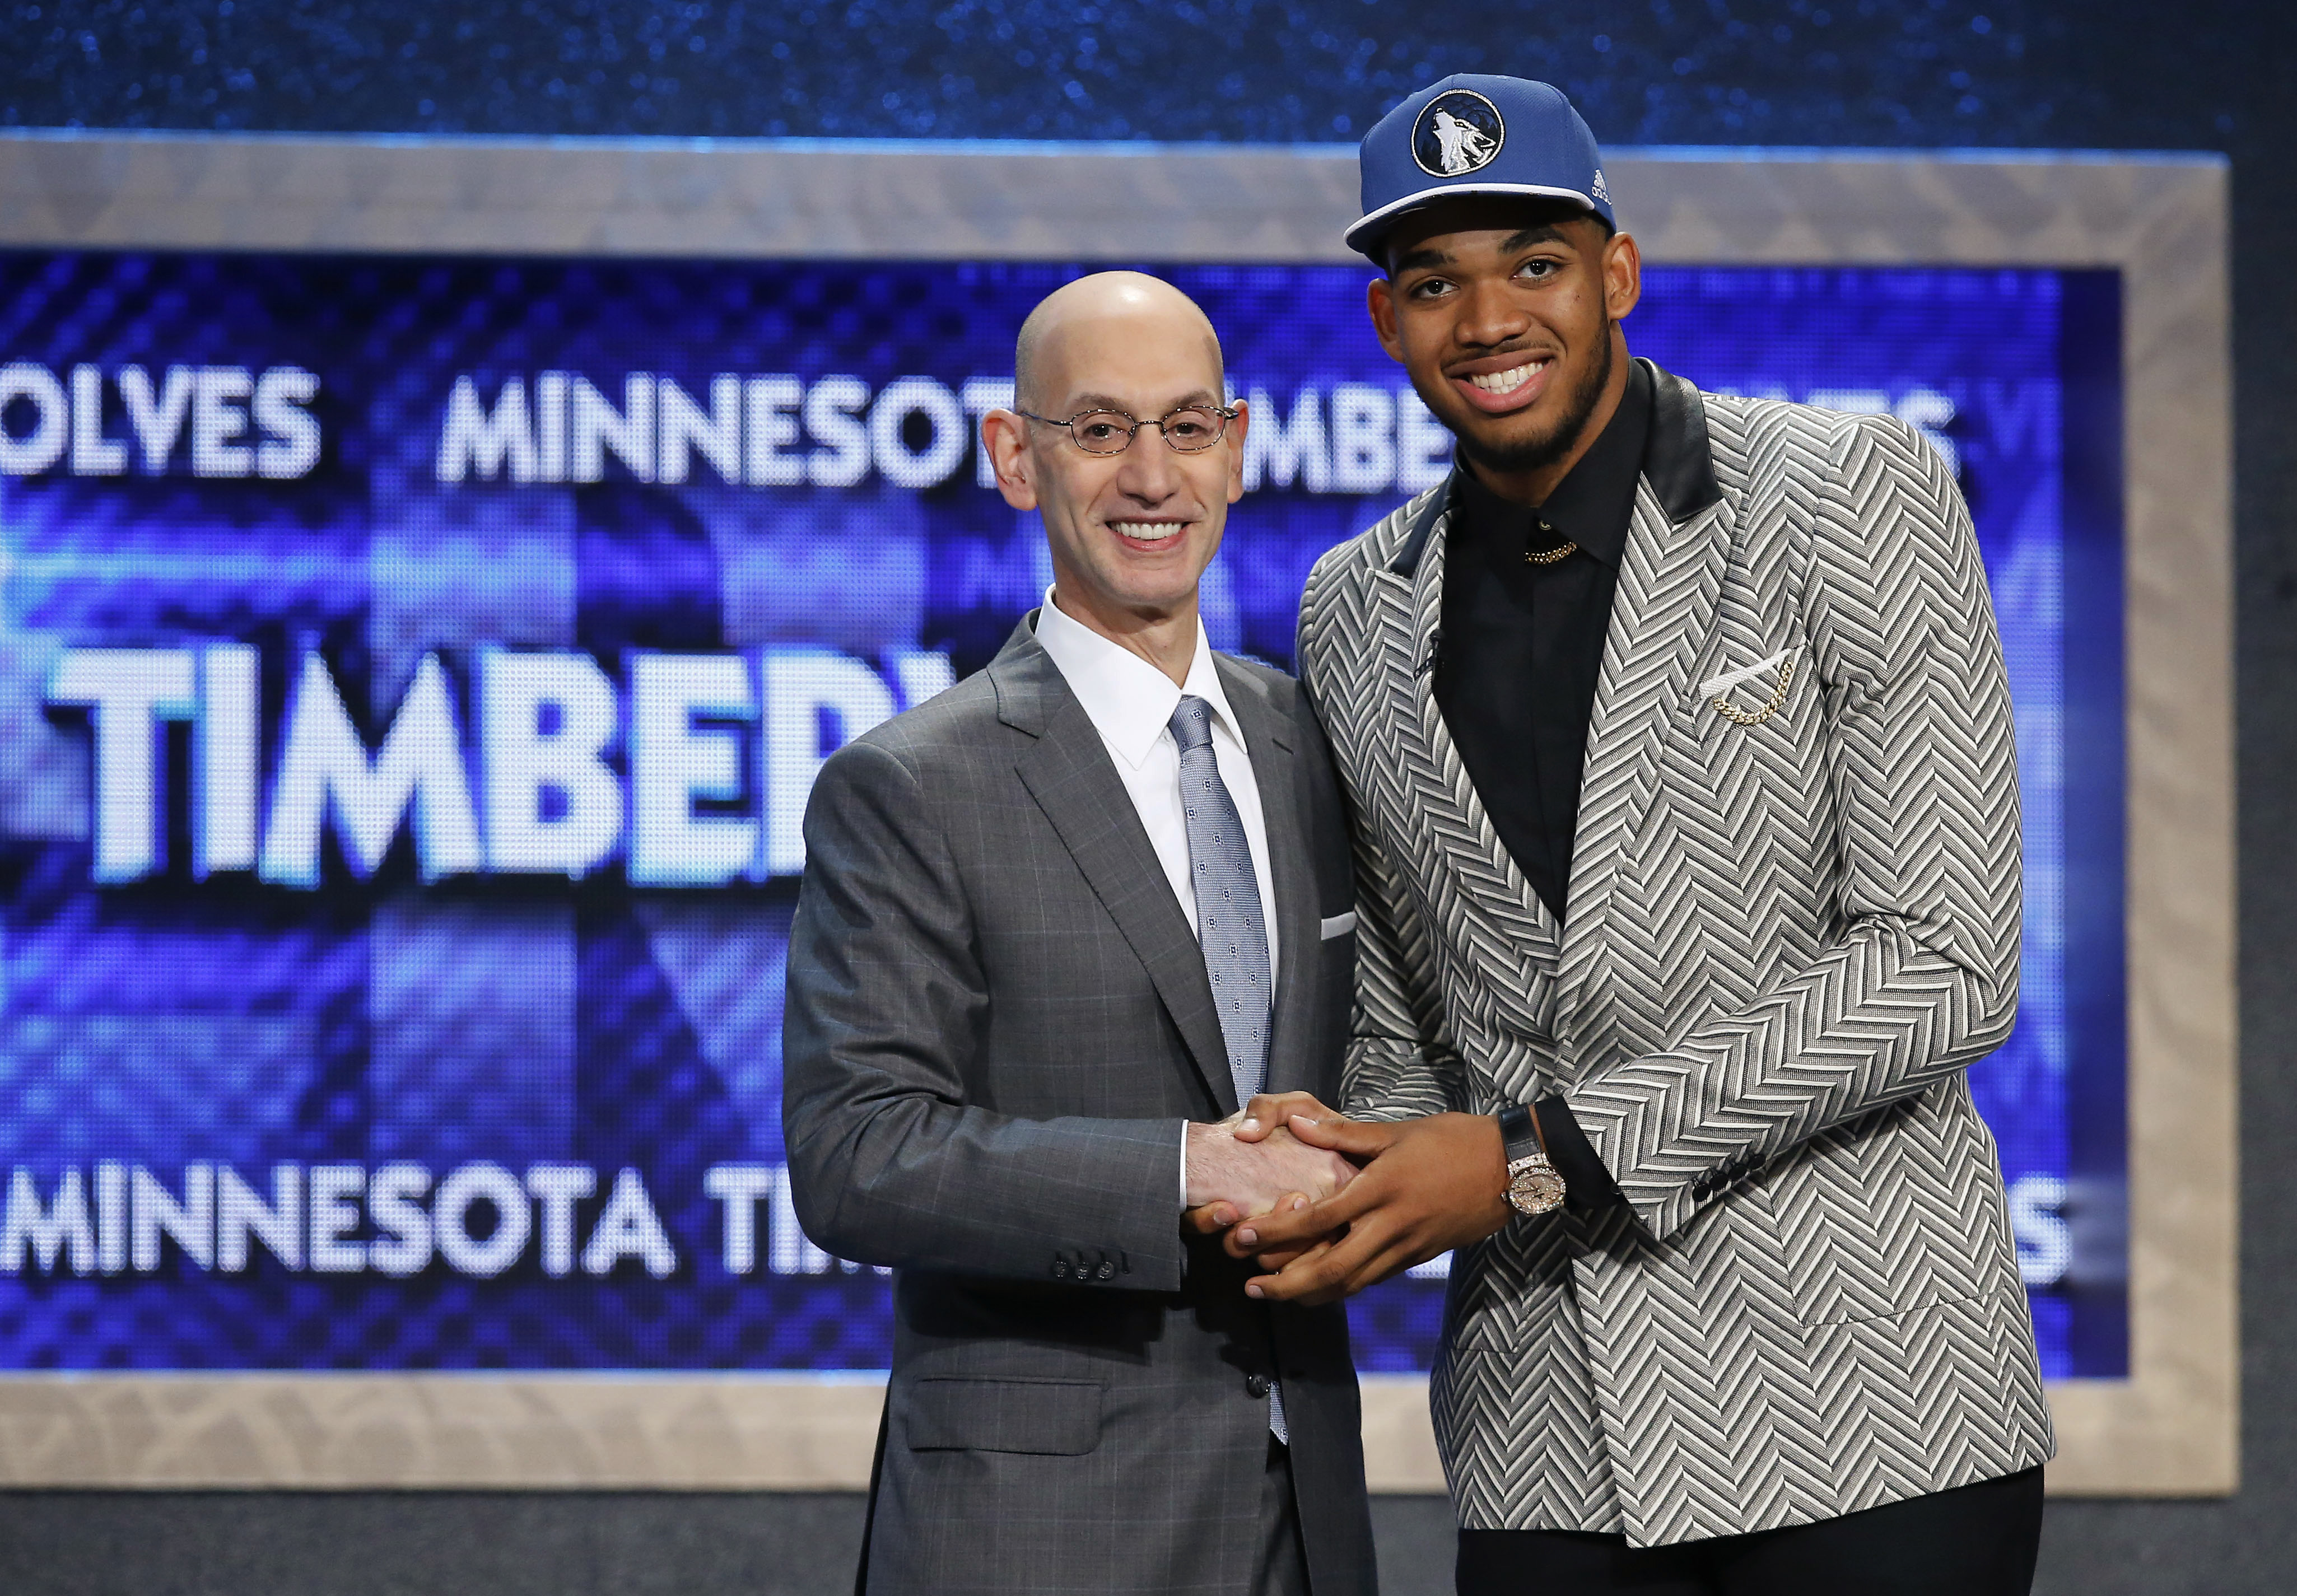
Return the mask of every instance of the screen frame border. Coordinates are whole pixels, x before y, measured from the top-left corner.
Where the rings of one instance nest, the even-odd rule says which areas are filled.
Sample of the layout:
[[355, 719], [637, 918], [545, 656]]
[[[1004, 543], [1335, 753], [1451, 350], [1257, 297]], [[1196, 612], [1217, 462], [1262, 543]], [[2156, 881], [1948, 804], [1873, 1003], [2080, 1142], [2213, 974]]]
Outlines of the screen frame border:
[[[1606, 156], [1620, 216], [1653, 261], [1689, 264], [2013, 266], [2115, 269], [2122, 277], [2129, 1378], [2051, 1383], [2061, 1452], [2048, 1476], [2054, 1493], [2103, 1495], [2225, 1495], [2238, 1484], [2237, 1193], [2229, 169], [2222, 156], [1623, 147]], [[1339, 234], [1358, 212], [1354, 146], [375, 137], [8, 130], [0, 134], [0, 248], [554, 256], [1311, 263], [1354, 260]], [[62, 1487], [858, 1489], [867, 1483], [883, 1377], [518, 1373], [515, 1375], [0, 1375], [0, 1485]], [[1375, 1491], [1442, 1491], [1422, 1376], [1364, 1377], [1365, 1453]]]

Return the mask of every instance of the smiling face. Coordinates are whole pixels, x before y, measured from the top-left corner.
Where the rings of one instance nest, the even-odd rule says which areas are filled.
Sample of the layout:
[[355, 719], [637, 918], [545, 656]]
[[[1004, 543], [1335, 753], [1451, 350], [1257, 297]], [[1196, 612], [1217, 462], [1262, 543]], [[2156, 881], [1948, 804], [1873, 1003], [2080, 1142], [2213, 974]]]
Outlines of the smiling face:
[[1634, 306], [1640, 292], [1640, 256], [1630, 235], [1611, 234], [1583, 211], [1506, 198], [1478, 197], [1433, 207], [1401, 221], [1387, 241], [1391, 276], [1370, 285], [1369, 306], [1382, 344], [1405, 368], [1422, 400], [1457, 438], [1470, 463], [1494, 489], [1527, 503], [1540, 503], [1608, 421], [1626, 385], [1626, 345], [1618, 324]]
[[[1244, 415], [1231, 422], [1222, 440], [1194, 454], [1173, 450], [1156, 427], [1143, 424], [1122, 454], [1095, 455], [1077, 446], [1066, 428], [1000, 411], [984, 419], [984, 432], [1003, 496], [1015, 508], [1040, 510], [1051, 553], [1057, 601], [1064, 612], [1111, 638], [1155, 656], [1162, 641], [1194, 647], [1198, 580], [1222, 541], [1227, 506], [1241, 496]], [[1107, 272], [1068, 284], [1039, 307], [1024, 331], [1017, 373], [1017, 407], [1059, 421], [1089, 410], [1119, 411], [1147, 423], [1184, 406], [1223, 404], [1223, 373], [1217, 341], [1200, 309], [1168, 284], [1137, 274]]]

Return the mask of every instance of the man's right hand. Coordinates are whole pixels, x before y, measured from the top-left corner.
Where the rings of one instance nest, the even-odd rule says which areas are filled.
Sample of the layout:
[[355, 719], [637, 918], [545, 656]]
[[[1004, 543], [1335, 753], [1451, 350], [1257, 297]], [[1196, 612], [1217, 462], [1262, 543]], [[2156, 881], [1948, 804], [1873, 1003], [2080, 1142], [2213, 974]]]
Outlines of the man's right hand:
[[1280, 1271], [1247, 1283], [1247, 1296], [1312, 1305], [1336, 1301], [1443, 1252], [1479, 1241], [1507, 1225], [1515, 1212], [1507, 1200], [1507, 1159], [1497, 1121], [1490, 1115], [1443, 1113], [1390, 1123], [1297, 1116], [1292, 1123], [1301, 1133], [1362, 1162], [1359, 1177], [1344, 1194], [1310, 1205], [1284, 1205], [1280, 1212], [1239, 1223], [1224, 1245], [1237, 1256], [1286, 1255]]
[[1317, 1200], [1342, 1189], [1355, 1174], [1355, 1166], [1341, 1154], [1309, 1146], [1280, 1126], [1252, 1141], [1239, 1138], [1237, 1118], [1217, 1123], [1190, 1123], [1187, 1128], [1186, 1205], [1190, 1210], [1227, 1209], [1235, 1216], [1222, 1222], [1267, 1213], [1285, 1197], [1297, 1195]]
[[[1288, 1122], [1297, 1115], [1312, 1120], [1344, 1123], [1346, 1119], [1307, 1091], [1256, 1094], [1237, 1115], [1223, 1123], [1232, 1127], [1238, 1141], [1256, 1143], [1280, 1131], [1289, 1137]], [[1220, 1235], [1248, 1216], [1225, 1202], [1190, 1208], [1185, 1218], [1198, 1235]], [[1314, 1245], [1328, 1245], [1335, 1237], [1304, 1242], [1287, 1248], [1270, 1247], [1257, 1254], [1256, 1261], [1264, 1271], [1278, 1271]], [[1280, 1200], [1279, 1208], [1288, 1213], [1308, 1208], [1311, 1199], [1297, 1193]], [[1351, 1163], [1352, 1173], [1359, 1167]]]

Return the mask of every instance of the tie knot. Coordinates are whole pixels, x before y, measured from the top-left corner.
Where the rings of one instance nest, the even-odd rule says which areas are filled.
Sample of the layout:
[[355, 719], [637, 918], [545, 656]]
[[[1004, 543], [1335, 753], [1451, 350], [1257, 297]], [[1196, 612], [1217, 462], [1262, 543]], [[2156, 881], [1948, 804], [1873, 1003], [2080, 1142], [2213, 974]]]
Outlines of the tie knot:
[[1168, 727], [1180, 751], [1184, 753], [1209, 745], [1211, 739], [1210, 727], [1211, 709], [1209, 703], [1199, 696], [1183, 695], [1168, 722]]

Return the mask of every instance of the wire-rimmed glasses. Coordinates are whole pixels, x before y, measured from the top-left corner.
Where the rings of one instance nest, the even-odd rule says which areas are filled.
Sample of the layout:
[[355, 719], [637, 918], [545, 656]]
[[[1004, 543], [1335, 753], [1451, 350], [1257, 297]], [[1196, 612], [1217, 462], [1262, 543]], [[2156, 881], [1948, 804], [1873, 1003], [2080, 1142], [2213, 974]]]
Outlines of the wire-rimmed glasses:
[[1109, 456], [1124, 453], [1141, 425], [1156, 425], [1171, 448], [1181, 453], [1202, 452], [1221, 441], [1231, 421], [1239, 413], [1235, 407], [1199, 404], [1181, 406], [1161, 417], [1141, 420], [1124, 412], [1104, 408], [1087, 409], [1064, 420], [1017, 410], [1017, 414], [1033, 421], [1066, 429], [1078, 448], [1092, 455]]

